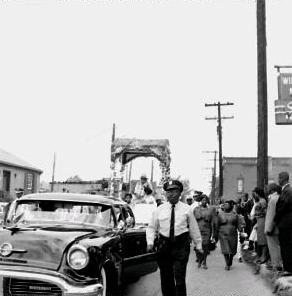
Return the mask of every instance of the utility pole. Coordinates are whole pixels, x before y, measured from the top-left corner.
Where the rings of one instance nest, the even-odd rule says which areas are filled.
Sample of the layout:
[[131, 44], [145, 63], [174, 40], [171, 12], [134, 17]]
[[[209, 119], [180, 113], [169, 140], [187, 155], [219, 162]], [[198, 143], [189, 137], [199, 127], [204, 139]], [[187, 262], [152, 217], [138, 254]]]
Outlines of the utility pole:
[[51, 192], [54, 192], [54, 185], [55, 179], [54, 181], [55, 175], [55, 167], [56, 157], [56, 153], [54, 152], [53, 167], [52, 177], [51, 188]]
[[221, 106], [227, 106], [234, 105], [234, 103], [230, 103], [230, 102], [225, 103], [217, 102], [218, 103], [209, 104], [205, 104], [205, 107], [217, 107], [218, 117], [207, 117], [204, 119], [209, 120], [217, 120], [218, 123], [217, 130], [219, 145], [219, 198], [222, 198], [223, 194], [223, 168], [222, 149], [222, 119], [231, 119], [235, 118], [233, 116], [229, 117], [222, 117], [221, 114]]
[[131, 180], [132, 168], [132, 161], [130, 161], [129, 176], [129, 192], [132, 192]]
[[153, 179], [154, 167], [154, 163], [152, 158], [151, 165], [151, 176], [150, 180], [151, 182], [151, 186], [153, 183]]
[[115, 138], [115, 131], [116, 127], [114, 122], [113, 124], [112, 135], [112, 144], [114, 142]]
[[111, 164], [110, 169], [111, 167], [111, 173], [108, 186], [109, 194], [112, 195], [114, 194], [114, 180], [116, 176], [115, 175], [115, 163], [112, 159], [113, 150], [113, 146], [115, 139], [115, 133], [116, 127], [114, 122], [113, 124], [112, 132], [111, 143], [111, 151], [110, 158]]
[[215, 201], [217, 197], [216, 194], [216, 176], [217, 170], [216, 172], [217, 162], [217, 153], [219, 153], [215, 150], [213, 151], [203, 151], [203, 153], [213, 153], [214, 155], [214, 166], [212, 170], [212, 182], [211, 199], [211, 203], [212, 205], [215, 204]]
[[266, 23], [265, 0], [257, 0], [257, 53], [258, 85], [258, 141], [257, 164], [257, 186], [263, 188], [268, 182], [268, 124], [267, 101], [267, 73], [266, 69], [267, 65], [266, 58]]

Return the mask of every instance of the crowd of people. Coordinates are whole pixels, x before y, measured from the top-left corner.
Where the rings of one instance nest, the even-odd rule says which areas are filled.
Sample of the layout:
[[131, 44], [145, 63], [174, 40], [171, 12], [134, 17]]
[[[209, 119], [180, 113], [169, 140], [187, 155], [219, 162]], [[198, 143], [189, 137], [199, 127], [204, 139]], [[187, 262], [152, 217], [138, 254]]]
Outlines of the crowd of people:
[[292, 274], [292, 188], [289, 183], [289, 173], [281, 172], [278, 177], [278, 183], [270, 183], [264, 188], [255, 187], [250, 195], [246, 193], [238, 200], [224, 200], [218, 205], [210, 205], [210, 200], [204, 193], [198, 192], [193, 196], [186, 197], [184, 201], [180, 200], [183, 186], [179, 180], [171, 180], [163, 185], [167, 197], [164, 202], [158, 204], [147, 229], [147, 244], [150, 251], [154, 249], [155, 241], [157, 241], [157, 259], [160, 270], [162, 294], [166, 296], [173, 295], [186, 295], [185, 277], [191, 242], [192, 239], [197, 258], [198, 268], [207, 269], [207, 257], [219, 241], [225, 264], [225, 270], [230, 270], [235, 256], [237, 253], [239, 262], [242, 262], [242, 249], [250, 249], [256, 256], [257, 265], [263, 264], [284, 276]]
[[186, 295], [185, 277], [190, 248], [191, 239], [193, 240], [194, 248], [196, 253], [198, 268], [207, 269], [207, 257], [219, 241], [225, 264], [225, 270], [230, 270], [235, 256], [237, 253], [239, 262], [242, 262], [242, 249], [248, 249], [255, 253], [257, 265], [264, 264], [269, 268], [283, 275], [292, 275], [292, 188], [289, 183], [289, 173], [281, 172], [278, 177], [278, 183], [270, 183], [264, 188], [255, 187], [250, 194], [244, 193], [239, 200], [233, 199], [228, 200], [223, 198], [219, 205], [210, 205], [210, 201], [207, 195], [197, 190], [193, 196], [188, 196], [182, 201], [181, 196], [184, 184], [177, 180], [170, 180], [163, 185], [165, 196], [153, 194], [153, 189], [145, 174], [136, 185], [133, 195], [127, 192], [123, 198], [128, 204], [133, 205], [139, 203], [157, 204], [147, 230], [147, 243], [149, 251], [153, 250], [156, 241], [157, 260], [160, 270], [162, 294], [166, 296], [173, 295]]
[[244, 217], [246, 234], [245, 241], [248, 241], [248, 248], [255, 251], [256, 255], [256, 262], [259, 264], [265, 264], [267, 268], [273, 269], [274, 271], [279, 272], [283, 275], [292, 275], [292, 189], [289, 183], [289, 174], [286, 172], [281, 172], [278, 177], [278, 183], [270, 183], [263, 189], [256, 187], [253, 189], [251, 199], [247, 194], [239, 202], [236, 211]]
[[151, 182], [149, 182], [146, 174], [142, 174], [139, 181], [137, 182], [133, 193], [125, 191], [122, 194], [122, 199], [129, 204], [132, 205], [144, 203], [149, 204], [157, 204], [157, 206], [161, 205], [164, 199], [164, 197], [158, 194], [154, 194]]
[[[204, 194], [200, 194], [199, 197], [187, 197], [186, 202], [194, 209], [193, 211], [201, 231], [202, 239], [205, 240], [204, 249], [208, 248], [206, 241], [213, 239], [220, 242], [221, 251], [224, 256], [226, 264], [225, 269], [229, 271], [232, 264], [233, 258], [237, 252], [239, 261], [242, 262], [242, 248], [252, 250], [256, 256], [255, 260], [257, 264], [265, 264], [267, 268], [271, 269], [283, 275], [292, 275], [292, 189], [289, 183], [289, 174], [286, 172], [281, 172], [278, 177], [278, 183], [270, 183], [264, 188], [255, 187], [252, 191], [250, 197], [247, 192], [238, 200], [226, 200], [217, 207], [209, 207], [209, 200]], [[202, 262], [199, 259], [199, 266], [206, 268], [206, 259], [207, 249]], [[203, 208], [208, 206], [209, 210]]]

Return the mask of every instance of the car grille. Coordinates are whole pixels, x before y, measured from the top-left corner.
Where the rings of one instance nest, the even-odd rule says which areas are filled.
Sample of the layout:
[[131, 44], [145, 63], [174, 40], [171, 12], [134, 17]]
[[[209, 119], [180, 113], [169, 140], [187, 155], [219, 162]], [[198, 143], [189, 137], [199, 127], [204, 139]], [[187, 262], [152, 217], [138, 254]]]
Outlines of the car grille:
[[39, 281], [33, 280], [29, 280], [13, 278], [4, 278], [3, 284], [3, 288], [4, 296], [37, 296], [35, 295], [42, 296], [62, 296], [62, 292], [60, 288], [57, 286], [53, 284], [46, 282]]

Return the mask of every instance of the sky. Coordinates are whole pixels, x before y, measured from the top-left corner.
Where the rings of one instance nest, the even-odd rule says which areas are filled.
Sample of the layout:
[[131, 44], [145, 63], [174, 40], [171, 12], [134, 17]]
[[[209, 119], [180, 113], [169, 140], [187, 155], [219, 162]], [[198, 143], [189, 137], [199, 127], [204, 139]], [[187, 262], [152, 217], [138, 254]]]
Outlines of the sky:
[[[116, 123], [116, 136], [151, 139], [170, 139], [171, 161], [171, 176], [189, 179], [193, 189], [208, 191], [211, 179], [212, 155], [202, 151], [218, 150], [215, 120], [205, 120], [205, 117], [217, 116], [215, 107], [205, 107], [204, 103], [231, 102], [235, 105], [222, 108], [222, 116], [234, 116], [234, 120], [223, 120], [223, 156], [257, 156], [257, 59], [256, 36], [256, 1], [242, 0], [156, 0], [111, 0], [107, 1], [89, 0], [61, 0], [17, 1], [0, 2], [0, 92], [2, 125], [0, 147], [21, 158], [43, 170], [41, 180], [50, 181], [52, 176], [53, 154], [56, 153], [55, 181], [63, 181], [71, 176], [78, 175], [84, 180], [93, 180], [110, 176], [110, 151], [112, 124]], [[267, 0], [266, 8], [267, 30], [267, 63], [269, 118], [269, 156], [291, 156], [291, 141], [286, 137], [292, 126], [275, 126], [274, 102], [277, 98], [277, 73], [273, 65], [292, 65], [292, 44], [290, 36], [292, 0]], [[139, 178], [142, 172], [150, 176], [151, 158], [133, 160], [132, 178]], [[155, 159], [154, 180], [160, 180], [160, 170]], [[287, 140], [282, 144], [283, 136]]]

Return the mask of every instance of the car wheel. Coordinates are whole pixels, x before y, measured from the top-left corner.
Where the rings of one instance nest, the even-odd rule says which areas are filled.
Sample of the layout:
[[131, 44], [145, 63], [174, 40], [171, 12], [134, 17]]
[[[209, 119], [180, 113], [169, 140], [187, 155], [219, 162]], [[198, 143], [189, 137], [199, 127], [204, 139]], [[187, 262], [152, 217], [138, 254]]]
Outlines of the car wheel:
[[118, 295], [117, 284], [116, 279], [111, 272], [111, 270], [109, 267], [103, 266], [101, 269], [100, 285], [101, 283], [103, 287], [97, 294], [97, 296], [116, 296]]

